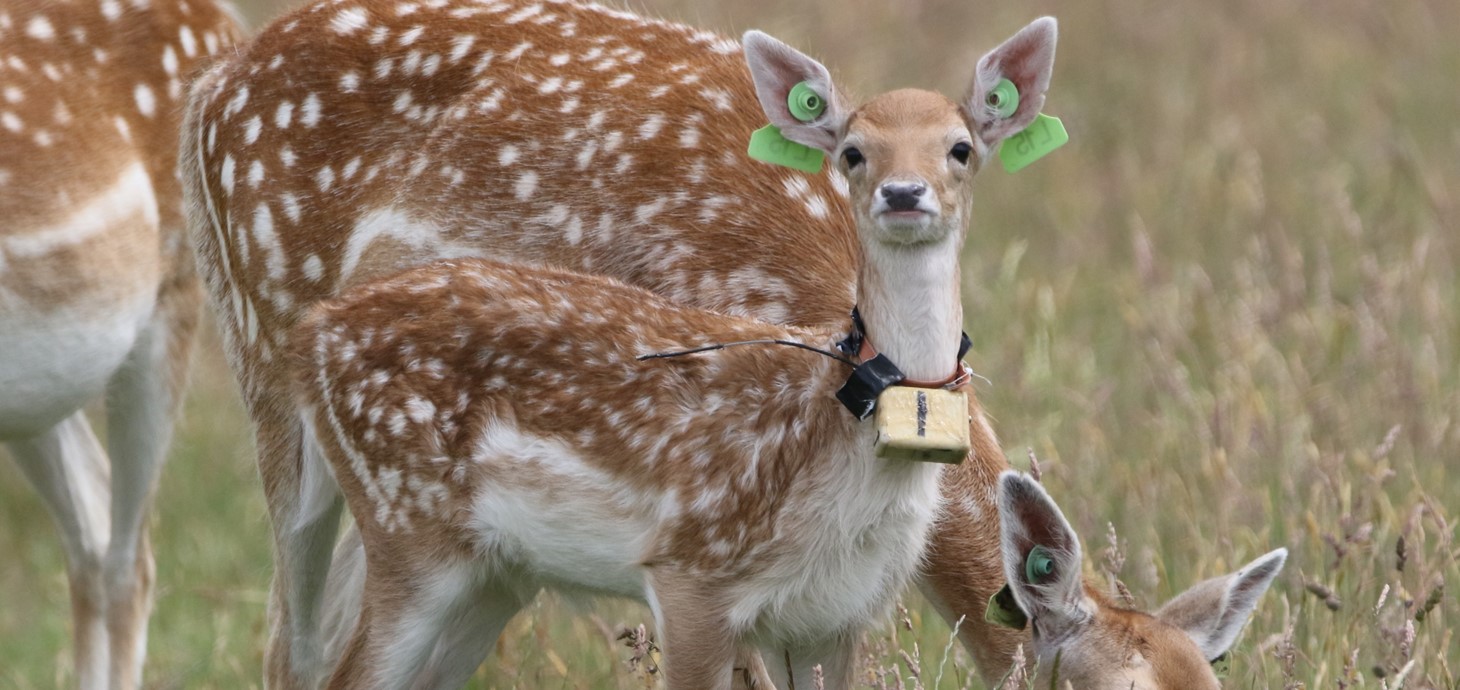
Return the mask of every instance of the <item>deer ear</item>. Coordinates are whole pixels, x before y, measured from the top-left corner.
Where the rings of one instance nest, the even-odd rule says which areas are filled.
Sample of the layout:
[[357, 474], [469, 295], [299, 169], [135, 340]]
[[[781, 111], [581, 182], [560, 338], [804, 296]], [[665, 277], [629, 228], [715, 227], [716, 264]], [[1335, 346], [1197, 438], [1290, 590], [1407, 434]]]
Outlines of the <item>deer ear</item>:
[[[992, 149], [1004, 140], [1028, 127], [1042, 110], [1052, 73], [1057, 37], [1057, 21], [1052, 17], [1043, 17], [1031, 23], [979, 60], [974, 78], [964, 104], [968, 116], [972, 119], [976, 134]], [[1004, 78], [1012, 82], [1018, 93], [1018, 105], [1014, 112], [1001, 114], [999, 108], [989, 103], [989, 96]]]
[[1258, 558], [1236, 572], [1199, 583], [1171, 600], [1155, 614], [1158, 618], [1185, 631], [1193, 640], [1208, 660], [1215, 660], [1229, 649], [1262, 595], [1268, 588], [1285, 563], [1288, 551], [1280, 548]]
[[1082, 623], [1090, 617], [1083, 589], [1081, 545], [1077, 536], [1056, 505], [1039, 483], [1026, 475], [1006, 470], [1000, 477], [998, 503], [1003, 564], [1006, 580], [1018, 604], [1043, 634], [1055, 634]]
[[[745, 55], [758, 98], [770, 123], [777, 127], [786, 139], [830, 153], [834, 152], [848, 114], [838, 94], [828, 71], [822, 64], [763, 32], [752, 30], [745, 33], [742, 40]], [[793, 88], [804, 82], [826, 107], [820, 114], [809, 120], [798, 119], [790, 110], [788, 98]]]

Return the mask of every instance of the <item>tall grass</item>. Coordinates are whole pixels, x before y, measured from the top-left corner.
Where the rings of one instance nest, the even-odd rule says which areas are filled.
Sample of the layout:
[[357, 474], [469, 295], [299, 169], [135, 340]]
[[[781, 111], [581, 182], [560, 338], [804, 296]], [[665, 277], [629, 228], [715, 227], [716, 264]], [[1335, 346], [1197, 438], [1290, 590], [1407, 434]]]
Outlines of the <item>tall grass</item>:
[[[1014, 177], [992, 167], [980, 176], [963, 280], [974, 368], [992, 381], [979, 390], [1015, 463], [1037, 455], [1048, 487], [1085, 539], [1091, 575], [1119, 579], [1142, 606], [1154, 606], [1199, 579], [1225, 572], [1281, 544], [1293, 555], [1236, 648], [1226, 674], [1232, 688], [1456, 688], [1460, 681], [1460, 611], [1455, 524], [1460, 518], [1460, 288], [1460, 41], [1460, 3], [1446, 1], [1148, 0], [989, 2], [937, 0], [669, 1], [641, 3], [653, 13], [735, 33], [753, 26], [770, 30], [821, 57], [862, 94], [905, 84], [961, 93], [977, 55], [1040, 13], [1061, 18], [1059, 57], [1047, 111], [1065, 119], [1072, 144]], [[154, 517], [160, 587], [152, 634], [148, 684], [162, 688], [257, 688], [269, 563], [267, 524], [243, 415], [214, 340], [199, 353], [196, 380]], [[66, 596], [59, 551], [41, 506], [10, 465], [0, 467], [0, 687], [49, 688], [68, 682]], [[653, 685], [654, 652], [614, 639], [649, 619], [644, 609], [624, 604], [576, 604], [547, 596], [514, 621], [473, 688], [641, 688]], [[906, 611], [869, 635], [862, 679], [874, 687], [979, 688], [960, 649], [941, 667], [950, 628], [912, 597]]]

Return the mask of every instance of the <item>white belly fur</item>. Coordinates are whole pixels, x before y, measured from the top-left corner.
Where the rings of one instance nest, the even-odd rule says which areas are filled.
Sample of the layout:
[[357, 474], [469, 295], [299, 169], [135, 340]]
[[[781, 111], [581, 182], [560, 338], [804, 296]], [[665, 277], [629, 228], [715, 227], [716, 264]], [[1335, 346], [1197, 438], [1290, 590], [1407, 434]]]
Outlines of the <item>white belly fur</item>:
[[[737, 585], [730, 608], [733, 627], [764, 643], [817, 637], [861, 626], [882, 613], [920, 565], [929, 527], [939, 507], [938, 476], [943, 466], [931, 463], [892, 462], [872, 457], [870, 439], [850, 439], [846, 465], [830, 480], [787, 504], [777, 544], [762, 552], [771, 564]], [[671, 522], [694, 497], [645, 494], [613, 479], [556, 441], [527, 437], [511, 427], [498, 426], [475, 459], [497, 468], [474, 501], [469, 523], [482, 549], [500, 565], [517, 566], [557, 587], [651, 601], [640, 562], [658, 526]]]
[[0, 314], [0, 439], [18, 439], [41, 433], [103, 393], [107, 381], [125, 359], [152, 310], [153, 302], [150, 295], [143, 295], [102, 312], [84, 308], [80, 316], [65, 311], [41, 315]]

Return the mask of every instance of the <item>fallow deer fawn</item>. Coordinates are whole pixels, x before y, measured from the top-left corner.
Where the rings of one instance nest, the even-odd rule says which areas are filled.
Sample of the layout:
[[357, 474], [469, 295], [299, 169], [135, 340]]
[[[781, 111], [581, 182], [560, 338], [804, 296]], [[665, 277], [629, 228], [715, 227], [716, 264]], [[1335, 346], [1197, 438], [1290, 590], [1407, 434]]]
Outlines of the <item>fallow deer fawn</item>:
[[[958, 103], [924, 91], [897, 91], [878, 98], [876, 107], [850, 111], [823, 65], [760, 33], [742, 44], [687, 27], [573, 2], [353, 0], [310, 5], [278, 20], [239, 54], [199, 80], [190, 97], [183, 155], [193, 238], [256, 431], [259, 460], [275, 533], [276, 566], [266, 676], [274, 687], [313, 687], [325, 664], [318, 631], [321, 601], [340, 504], [330, 481], [305, 473], [306, 443], [279, 354], [292, 327], [306, 308], [349, 287], [434, 258], [475, 255], [550, 265], [611, 276], [695, 307], [789, 324], [847, 330], [864, 239], [885, 255], [879, 284], [938, 289], [932, 299], [886, 314], [884, 288], [869, 287], [864, 305], [895, 326], [879, 345], [914, 379], [946, 376], [961, 324], [954, 316], [959, 292], [951, 253], [925, 265], [929, 248], [962, 237], [970, 216], [967, 181], [1006, 137], [1023, 129], [1042, 108], [1054, 57], [1055, 23], [1039, 19], [980, 60], [967, 93]], [[1020, 637], [980, 623], [985, 602], [1001, 585], [991, 486], [1005, 463], [994, 434], [975, 403], [971, 460], [946, 474], [947, 509], [940, 516], [921, 587], [950, 620], [968, 616], [961, 632], [986, 678], [999, 677]], [[832, 170], [812, 175], [749, 160], [745, 142], [768, 119], [793, 139], [830, 154]], [[787, 91], [807, 81], [828, 107], [809, 124], [788, 113]], [[1010, 78], [1021, 95], [1017, 112], [999, 118], [985, 100], [999, 79]], [[949, 343], [925, 352], [922, 342]]]
[[[851, 371], [845, 362], [785, 346], [751, 345], [670, 359], [639, 361], [641, 355], [725, 342], [775, 339], [832, 349], [840, 329], [800, 329], [690, 308], [608, 279], [464, 258], [436, 263], [360, 287], [319, 306], [300, 326], [295, 346], [301, 418], [315, 433], [364, 539], [366, 570], [362, 614], [329, 688], [458, 687], [471, 675], [507, 621], [541, 586], [633, 597], [651, 604], [663, 642], [667, 686], [673, 690], [728, 688], [737, 647], [761, 647], [777, 688], [811, 687], [811, 668], [821, 665], [827, 688], [848, 688], [860, 629], [888, 606], [916, 569], [938, 504], [938, 464], [876, 458], [874, 424], [856, 419], [834, 396]], [[962, 323], [955, 293], [961, 233], [950, 227], [918, 246], [873, 252], [860, 281], [867, 339], [901, 344], [947, 374], [957, 368], [958, 339], [939, 328]], [[929, 300], [940, 303], [931, 325], [890, 318]], [[906, 280], [899, 270], [913, 260], [929, 268], [926, 281]], [[873, 243], [919, 231], [915, 225], [889, 226]], [[419, 676], [440, 639], [446, 652]]]
[[[175, 174], [183, 79], [205, 58], [231, 44], [238, 30], [231, 15], [211, 0], [91, 1], [0, 0], [0, 439], [41, 496], [61, 535], [70, 586], [77, 682], [83, 688], [133, 688], [140, 683], [153, 586], [153, 565], [145, 520], [170, 436], [202, 295], [183, 227], [182, 191]], [[81, 408], [106, 393], [108, 449], [103, 450]]]
[[1117, 607], [1099, 588], [1081, 578], [1082, 551], [1078, 537], [1043, 488], [1029, 476], [1007, 471], [999, 479], [999, 511], [1005, 576], [1019, 612], [1033, 629], [1033, 648], [1037, 670], [1036, 687], [1071, 687], [1087, 690], [1214, 690], [1221, 687], [1209, 663], [1227, 651], [1286, 560], [1287, 551], [1280, 548], [1258, 558], [1232, 574], [1201, 582], [1173, 599], [1152, 615]]

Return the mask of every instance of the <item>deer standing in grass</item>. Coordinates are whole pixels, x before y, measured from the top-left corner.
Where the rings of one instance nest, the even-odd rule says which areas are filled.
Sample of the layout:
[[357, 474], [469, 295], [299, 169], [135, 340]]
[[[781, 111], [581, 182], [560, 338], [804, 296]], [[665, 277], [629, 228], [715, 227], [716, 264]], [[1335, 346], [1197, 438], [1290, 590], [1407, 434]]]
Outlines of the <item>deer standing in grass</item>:
[[[133, 688], [140, 684], [154, 573], [145, 520], [171, 433], [202, 294], [183, 227], [182, 190], [175, 173], [183, 79], [201, 60], [233, 42], [237, 29], [231, 14], [209, 0], [62, 2], [0, 0], [0, 440], [38, 493], [58, 527], [66, 560], [72, 610], [76, 680], [82, 688]], [[102, 450], [82, 407], [106, 394], [107, 448]]]
[[[276, 564], [266, 675], [273, 687], [314, 687], [330, 663], [320, 638], [321, 608], [340, 502], [332, 480], [304, 461], [310, 443], [292, 405], [290, 381], [280, 355], [295, 323], [309, 306], [358, 284], [440, 257], [485, 256], [607, 275], [689, 306], [795, 326], [847, 330], [863, 253], [856, 228], [876, 232], [883, 222], [961, 238], [970, 213], [965, 183], [1005, 138], [1024, 127], [1042, 107], [1054, 56], [1054, 21], [1037, 21], [980, 60], [968, 92], [957, 104], [929, 92], [900, 91], [880, 97], [876, 115], [853, 116], [821, 64], [765, 36], [740, 44], [710, 33], [591, 5], [560, 2], [365, 2], [311, 4], [276, 21], [240, 53], [199, 80], [190, 98], [183, 157], [191, 207], [190, 224], [232, 362], [256, 428], [260, 465], [274, 528]], [[959, 632], [986, 680], [1001, 676], [1021, 635], [983, 623], [982, 610], [1002, 583], [993, 486], [1006, 461], [977, 401], [969, 395], [973, 450], [966, 462], [943, 473], [943, 503], [918, 584], [950, 622], [967, 616]], [[747, 159], [746, 141], [768, 119], [792, 139], [828, 153], [834, 165], [813, 176]], [[946, 295], [888, 319], [947, 331], [937, 336], [955, 343], [960, 325], [946, 315], [957, 301], [957, 282], [945, 281]], [[949, 352], [911, 353], [910, 343], [880, 343], [912, 377], [944, 377]], [[786, 91], [804, 80], [829, 104], [821, 119], [803, 124], [786, 111]], [[1002, 76], [1021, 93], [1020, 108], [1008, 118], [994, 118], [985, 97]], [[909, 271], [912, 280], [945, 280], [951, 264]], [[884, 217], [892, 199], [918, 198], [914, 210]]]

